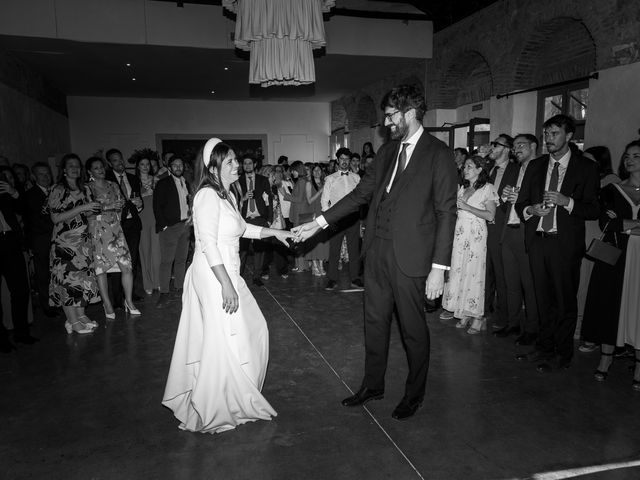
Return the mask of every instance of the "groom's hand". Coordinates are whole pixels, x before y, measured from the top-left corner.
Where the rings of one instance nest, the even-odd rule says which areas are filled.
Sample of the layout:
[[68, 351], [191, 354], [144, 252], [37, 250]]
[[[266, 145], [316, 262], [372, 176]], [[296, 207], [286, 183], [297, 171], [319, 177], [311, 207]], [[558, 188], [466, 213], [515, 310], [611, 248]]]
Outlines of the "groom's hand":
[[295, 236], [293, 240], [297, 243], [304, 241], [310, 238], [315, 234], [321, 229], [320, 225], [314, 220], [313, 221], [303, 224], [293, 228], [291, 231]]
[[444, 280], [444, 274], [445, 270], [440, 268], [433, 268], [433, 266], [427, 278], [425, 290], [426, 295], [428, 300], [433, 300], [437, 298], [443, 294]]

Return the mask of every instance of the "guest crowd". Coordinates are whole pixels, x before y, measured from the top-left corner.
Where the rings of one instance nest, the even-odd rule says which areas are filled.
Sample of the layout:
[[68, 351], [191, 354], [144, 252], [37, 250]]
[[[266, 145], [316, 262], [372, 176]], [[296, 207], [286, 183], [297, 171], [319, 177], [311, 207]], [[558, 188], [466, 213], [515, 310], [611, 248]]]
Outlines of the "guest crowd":
[[[576, 129], [572, 118], [559, 114], [544, 122], [542, 140], [530, 133], [503, 134], [472, 152], [456, 147], [453, 157], [459, 173], [458, 212], [450, 267], [442, 298], [425, 306], [429, 312], [443, 308], [439, 318], [472, 335], [486, 330], [488, 317], [495, 337], [515, 337], [515, 344], [532, 346], [532, 352], [517, 355], [517, 360], [534, 362], [541, 373], [570, 368], [574, 350], [573, 342], [579, 315], [579, 288], [586, 292], [579, 351], [586, 352], [600, 348], [601, 357], [593, 377], [604, 382], [615, 357], [631, 356], [635, 361], [632, 388], [640, 392], [640, 196], [640, 139], [626, 145], [617, 176], [613, 171], [610, 152], [604, 145], [581, 150], [571, 141]], [[132, 316], [144, 315], [135, 302], [158, 291], [156, 307], [163, 308], [180, 295], [193, 245], [191, 202], [196, 181], [192, 163], [169, 151], [158, 154], [150, 149], [138, 150], [126, 162], [120, 150], [110, 149], [102, 156], [94, 156], [84, 161], [71, 152], [61, 159], [55, 184], [49, 164], [37, 163], [29, 168], [0, 157], [0, 273], [10, 293], [14, 343], [32, 344], [38, 340], [29, 333], [28, 312], [31, 298], [49, 318], [64, 313], [67, 333], [90, 334], [99, 324], [84, 311], [89, 304], [101, 301], [105, 319], [113, 320], [119, 307]], [[246, 223], [285, 230], [313, 220], [353, 190], [376, 158], [371, 142], [365, 144], [360, 155], [342, 147], [329, 163], [306, 163], [281, 156], [275, 165], [262, 165], [261, 157], [249, 153], [237, 155], [243, 173], [232, 186]], [[279, 243], [242, 239], [240, 246], [241, 271], [251, 275], [254, 286], [263, 286], [273, 271], [284, 280], [291, 274], [310, 271], [313, 276], [326, 277], [325, 290], [362, 291], [361, 239], [366, 225], [366, 210], [347, 218], [304, 243], [287, 248]], [[0, 351], [8, 353], [15, 348], [4, 325], [0, 308]], [[604, 242], [619, 253], [613, 263], [601, 260], [596, 247]], [[341, 284], [340, 277], [348, 276], [348, 284]]]

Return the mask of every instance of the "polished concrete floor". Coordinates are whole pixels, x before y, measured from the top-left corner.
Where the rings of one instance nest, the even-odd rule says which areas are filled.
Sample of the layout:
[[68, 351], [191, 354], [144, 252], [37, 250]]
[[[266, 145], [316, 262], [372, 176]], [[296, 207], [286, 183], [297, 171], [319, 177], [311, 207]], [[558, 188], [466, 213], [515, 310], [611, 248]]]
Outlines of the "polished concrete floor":
[[515, 362], [512, 339], [496, 339], [487, 332], [473, 337], [438, 320], [436, 313], [428, 317], [432, 338], [431, 364], [425, 404], [412, 419], [398, 423], [389, 415], [401, 396], [407, 366], [397, 329], [393, 329], [385, 399], [367, 404], [367, 408], [343, 408], [339, 401], [359, 386], [363, 366], [362, 293], [324, 292], [323, 281], [303, 272], [284, 280], [272, 277], [263, 288], [252, 288], [268, 322], [271, 335], [271, 358], [264, 393], [279, 414], [275, 420], [244, 425], [235, 430], [214, 436], [180, 431], [171, 412], [160, 405], [180, 310], [178, 298], [169, 308], [157, 310], [154, 296], [139, 304], [144, 316], [130, 319], [119, 309], [116, 321], [104, 322], [96, 305], [88, 311], [101, 325], [91, 336], [66, 336], [62, 319], [37, 319], [32, 333], [42, 339], [35, 346], [20, 346], [16, 353], [0, 355], [0, 479], [526, 479], [640, 479], [640, 441], [640, 395], [631, 391], [632, 374], [626, 360], [616, 360], [606, 383], [596, 383], [592, 376], [598, 354], [577, 354], [572, 369], [543, 376], [531, 365]]

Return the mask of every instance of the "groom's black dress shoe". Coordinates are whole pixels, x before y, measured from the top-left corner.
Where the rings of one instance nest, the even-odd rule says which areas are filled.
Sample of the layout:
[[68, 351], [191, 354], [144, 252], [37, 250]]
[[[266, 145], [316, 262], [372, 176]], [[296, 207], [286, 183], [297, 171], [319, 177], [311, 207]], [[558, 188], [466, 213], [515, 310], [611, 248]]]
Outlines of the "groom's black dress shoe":
[[343, 406], [349, 407], [363, 405], [367, 402], [371, 400], [376, 400], [384, 398], [384, 390], [371, 390], [363, 386], [357, 393], [351, 396], [346, 398], [341, 402]]
[[394, 410], [392, 413], [392, 417], [397, 420], [404, 420], [414, 415], [419, 408], [420, 408], [422, 404], [422, 400], [409, 401], [403, 398], [402, 400]]

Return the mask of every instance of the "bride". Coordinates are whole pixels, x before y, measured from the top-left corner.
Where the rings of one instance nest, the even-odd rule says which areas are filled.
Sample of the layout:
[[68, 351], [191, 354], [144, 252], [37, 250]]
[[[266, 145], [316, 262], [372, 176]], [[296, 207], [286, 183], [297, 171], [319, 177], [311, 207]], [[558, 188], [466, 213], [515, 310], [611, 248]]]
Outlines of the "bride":
[[274, 236], [284, 243], [292, 236], [288, 231], [277, 230], [246, 224], [239, 212], [235, 197], [229, 190], [232, 183], [238, 179], [239, 164], [232, 149], [215, 137], [206, 142], [203, 152], [203, 170], [199, 187], [193, 202], [193, 219], [195, 235], [195, 253], [184, 283], [183, 306], [169, 373], [162, 403], [173, 411], [180, 424], [180, 429], [196, 432], [217, 433], [232, 429], [241, 424], [259, 419], [268, 420], [277, 414], [261, 393], [268, 363], [269, 341], [266, 321], [240, 273], [239, 240], [240, 236], [256, 239]]

